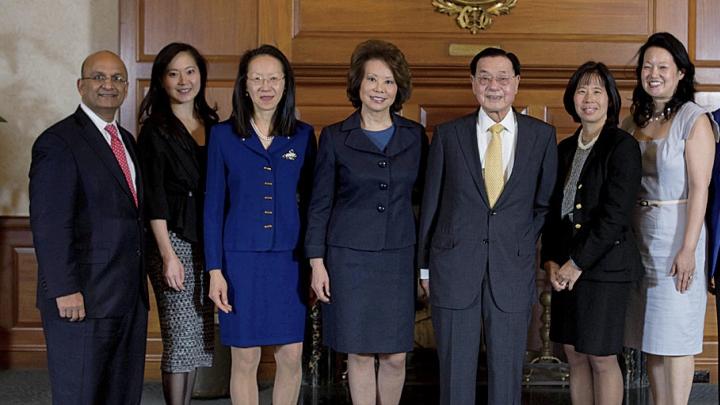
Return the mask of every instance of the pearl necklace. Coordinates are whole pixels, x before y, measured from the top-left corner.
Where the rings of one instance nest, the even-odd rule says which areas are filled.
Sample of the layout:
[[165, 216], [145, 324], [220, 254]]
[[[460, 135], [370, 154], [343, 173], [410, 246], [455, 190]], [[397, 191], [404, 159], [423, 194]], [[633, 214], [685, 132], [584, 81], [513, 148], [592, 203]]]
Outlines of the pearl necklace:
[[648, 119], [648, 122], [653, 122], [663, 120], [667, 120], [669, 116], [671, 111], [670, 108], [666, 108], [665, 110], [658, 112], [653, 113]]
[[259, 129], [253, 119], [251, 117], [250, 122], [252, 127], [256, 133], [259, 139], [263, 140], [266, 142], [272, 142], [273, 138], [273, 136], [264, 135]]

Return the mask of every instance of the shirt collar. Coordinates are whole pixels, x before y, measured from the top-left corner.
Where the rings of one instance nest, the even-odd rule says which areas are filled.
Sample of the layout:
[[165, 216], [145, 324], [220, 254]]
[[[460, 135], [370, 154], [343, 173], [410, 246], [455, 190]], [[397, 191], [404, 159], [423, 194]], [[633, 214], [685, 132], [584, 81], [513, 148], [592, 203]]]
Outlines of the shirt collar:
[[[496, 123], [495, 121], [491, 119], [487, 113], [482, 109], [484, 108], [479, 108], [478, 117], [478, 126], [482, 133], [488, 133], [490, 127]], [[506, 115], [499, 123], [502, 124], [506, 131], [511, 134], [515, 134], [516, 123], [514, 110], [511, 109]]]
[[100, 132], [104, 134], [105, 128], [108, 124], [114, 125], [119, 130], [116, 120], [117, 120], [117, 111], [112, 121], [108, 123], [100, 117], [86, 105], [81, 101], [80, 106], [83, 111], [90, 118], [93, 123], [100, 131]]

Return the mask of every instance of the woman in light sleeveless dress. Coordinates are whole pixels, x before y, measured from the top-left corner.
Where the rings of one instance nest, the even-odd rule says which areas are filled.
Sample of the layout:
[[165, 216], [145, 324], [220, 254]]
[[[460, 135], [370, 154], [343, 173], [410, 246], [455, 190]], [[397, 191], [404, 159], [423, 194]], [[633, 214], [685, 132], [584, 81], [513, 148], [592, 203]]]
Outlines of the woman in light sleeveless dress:
[[656, 33], [640, 48], [636, 73], [638, 82], [633, 94], [632, 117], [624, 126], [640, 142], [643, 174], [633, 225], [645, 270], [645, 276], [631, 293], [626, 320], [626, 346], [640, 349], [648, 355], [648, 371], [654, 404], [685, 404], [688, 400], [694, 372], [694, 355], [701, 352], [706, 301], [705, 259], [706, 249], [706, 232], [704, 221], [707, 194], [713, 163], [717, 130], [703, 109], [694, 103], [694, 68], [683, 45], [669, 33]]

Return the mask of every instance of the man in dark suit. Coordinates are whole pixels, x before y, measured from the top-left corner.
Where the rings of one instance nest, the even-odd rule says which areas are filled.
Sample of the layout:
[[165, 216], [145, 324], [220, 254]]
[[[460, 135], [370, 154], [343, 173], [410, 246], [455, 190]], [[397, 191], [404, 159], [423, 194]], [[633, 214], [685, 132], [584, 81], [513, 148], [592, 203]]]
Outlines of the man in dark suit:
[[520, 404], [522, 372], [531, 306], [535, 299], [536, 244], [547, 213], [556, 175], [557, 157], [555, 128], [540, 121], [515, 112], [511, 107], [519, 86], [520, 63], [515, 55], [496, 48], [487, 48], [475, 56], [470, 64], [472, 88], [481, 108], [473, 114], [437, 126], [430, 147], [420, 222], [418, 262], [422, 269], [429, 269], [432, 291], [424, 273], [420, 284], [430, 297], [440, 365], [440, 404], [475, 404], [477, 362], [482, 328], [487, 346], [489, 404], [506, 405]]
[[141, 397], [144, 365], [148, 302], [145, 276], [142, 264], [142, 184], [132, 135], [117, 124], [116, 113], [125, 98], [128, 84], [126, 67], [118, 56], [108, 50], [89, 55], [83, 63], [77, 85], [82, 102], [74, 113], [43, 132], [33, 146], [30, 174], [30, 217], [38, 265], [37, 305], [40, 311], [47, 345], [49, 371], [54, 404], [138, 404]]

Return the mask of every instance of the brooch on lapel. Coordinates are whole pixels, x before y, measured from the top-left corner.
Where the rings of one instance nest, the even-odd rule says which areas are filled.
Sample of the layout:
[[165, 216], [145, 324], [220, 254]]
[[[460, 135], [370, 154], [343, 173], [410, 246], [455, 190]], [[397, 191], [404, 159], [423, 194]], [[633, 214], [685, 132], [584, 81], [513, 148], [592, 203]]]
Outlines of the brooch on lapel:
[[297, 156], [296, 151], [295, 153], [294, 149], [290, 149], [289, 151], [282, 155], [283, 160], [284, 159], [291, 160], [293, 161], [296, 160]]

